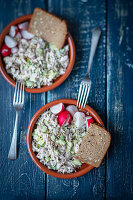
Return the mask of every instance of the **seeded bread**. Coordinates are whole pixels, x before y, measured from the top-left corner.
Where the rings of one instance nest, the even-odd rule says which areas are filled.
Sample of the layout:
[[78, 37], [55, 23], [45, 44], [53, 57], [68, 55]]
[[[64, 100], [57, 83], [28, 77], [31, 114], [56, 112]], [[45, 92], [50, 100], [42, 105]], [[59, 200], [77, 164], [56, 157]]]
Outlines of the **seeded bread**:
[[90, 124], [90, 125], [88, 129], [88, 134], [84, 136], [83, 140], [82, 141], [78, 151], [75, 157], [83, 162], [84, 162], [95, 167], [99, 167], [109, 147], [111, 139], [110, 133], [108, 132], [103, 128], [96, 124]]
[[36, 36], [40, 36], [45, 40], [48, 42], [52, 43], [54, 45], [59, 49], [63, 47], [66, 39], [67, 33], [67, 25], [65, 21], [66, 20], [63, 20], [50, 13], [49, 13], [44, 10], [40, 8], [36, 8], [34, 11], [32, 18], [30, 22], [28, 31], [35, 35]]

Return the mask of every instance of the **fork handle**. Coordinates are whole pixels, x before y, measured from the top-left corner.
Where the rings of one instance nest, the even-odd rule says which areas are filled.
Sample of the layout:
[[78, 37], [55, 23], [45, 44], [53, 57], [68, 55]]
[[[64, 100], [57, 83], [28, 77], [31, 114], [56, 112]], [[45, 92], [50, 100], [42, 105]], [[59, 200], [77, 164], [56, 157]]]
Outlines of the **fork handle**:
[[8, 157], [10, 160], [15, 160], [17, 157], [17, 132], [18, 118], [19, 111], [16, 111], [16, 117], [14, 129], [12, 140], [9, 152]]
[[93, 58], [95, 54], [96, 48], [101, 34], [101, 30], [100, 29], [96, 27], [97, 28], [95, 28], [92, 30], [92, 34], [91, 47], [90, 53], [88, 66], [87, 73], [89, 77], [90, 69], [92, 64]]

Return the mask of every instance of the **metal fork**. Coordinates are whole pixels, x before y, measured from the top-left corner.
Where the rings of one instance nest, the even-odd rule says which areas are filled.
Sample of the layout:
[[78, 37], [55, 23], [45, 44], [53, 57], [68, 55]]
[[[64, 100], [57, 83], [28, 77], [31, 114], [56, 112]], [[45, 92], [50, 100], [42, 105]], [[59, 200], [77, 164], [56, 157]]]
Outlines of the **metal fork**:
[[92, 34], [91, 47], [89, 59], [87, 73], [85, 77], [81, 82], [78, 95], [77, 106], [78, 107], [82, 109], [83, 108], [84, 110], [87, 101], [87, 97], [88, 98], [91, 86], [90, 73], [90, 71], [92, 64], [93, 59], [96, 49], [101, 33], [101, 30], [99, 28], [95, 28], [92, 30]]
[[14, 129], [12, 140], [8, 156], [9, 159], [14, 160], [17, 158], [17, 132], [18, 118], [19, 112], [22, 108], [24, 104], [24, 83], [20, 81], [18, 81], [17, 83], [16, 81], [15, 93], [14, 91], [13, 105], [16, 111], [16, 117]]

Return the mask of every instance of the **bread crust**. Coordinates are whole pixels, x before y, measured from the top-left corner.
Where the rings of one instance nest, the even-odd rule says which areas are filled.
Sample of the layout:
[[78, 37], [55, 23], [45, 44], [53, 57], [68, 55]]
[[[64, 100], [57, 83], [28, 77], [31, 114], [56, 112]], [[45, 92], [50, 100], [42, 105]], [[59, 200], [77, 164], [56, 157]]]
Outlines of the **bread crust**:
[[[101, 129], [108, 134], [109, 137], [109, 141], [107, 146], [104, 152], [103, 156], [98, 164], [95, 165], [89, 164], [90, 163], [86, 161], [79, 156], [75, 155], [75, 159], [76, 158], [85, 163], [93, 166], [97, 168], [100, 166], [105, 156], [105, 154], [106, 154], [111, 142], [111, 136], [109, 132], [102, 127], [96, 124], [91, 124], [91, 126], [97, 126], [97, 128]], [[77, 153], [78, 155], [78, 152]]]
[[42, 11], [49, 15], [50, 16], [55, 18], [61, 22], [64, 23], [65, 27], [65, 35], [64, 40], [60, 46], [59, 49], [62, 48], [63, 48], [64, 45], [67, 38], [68, 30], [67, 24], [66, 21], [60, 18], [53, 14], [48, 12], [45, 10], [41, 8], [35, 8], [33, 12], [33, 14], [29, 24], [28, 31], [29, 32], [33, 33], [31, 31], [31, 25], [33, 24], [34, 18], [36, 14], [36, 12], [41, 11]]

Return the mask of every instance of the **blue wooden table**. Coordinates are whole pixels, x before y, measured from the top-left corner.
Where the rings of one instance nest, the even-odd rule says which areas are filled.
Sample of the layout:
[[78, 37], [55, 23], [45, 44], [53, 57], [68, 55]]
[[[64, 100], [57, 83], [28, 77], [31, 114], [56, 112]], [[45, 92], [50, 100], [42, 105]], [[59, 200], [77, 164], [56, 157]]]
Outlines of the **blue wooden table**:
[[[7, 157], [12, 136], [15, 113], [12, 104], [14, 89], [0, 75], [0, 200], [31, 200], [35, 199], [40, 200], [44, 199], [49, 200], [64, 200], [68, 199], [79, 200], [100, 200], [107, 199], [124, 200], [133, 199], [133, 58], [133, 0], [38, 0], [0, 0], [0, 32], [11, 21], [19, 16], [32, 13], [35, 7], [39, 7], [43, 8], [67, 20], [69, 31], [72, 35], [76, 46], [76, 61], [72, 72], [65, 82], [57, 88], [49, 92], [41, 94], [25, 94], [25, 105], [19, 119], [19, 134], [20, 132], [19, 156], [16, 161], [10, 161]], [[111, 146], [104, 161], [98, 169], [94, 169], [89, 173], [81, 177], [69, 180], [58, 179], [43, 173], [32, 161], [28, 153], [26, 145], [26, 130], [31, 118], [38, 109], [46, 103], [59, 98], [69, 98], [76, 99], [80, 82], [86, 72], [90, 48], [91, 31], [96, 25], [102, 29], [102, 34], [91, 71], [92, 86], [88, 102], [88, 104], [96, 110], [104, 122], [107, 129], [111, 132], [112, 138]]]

